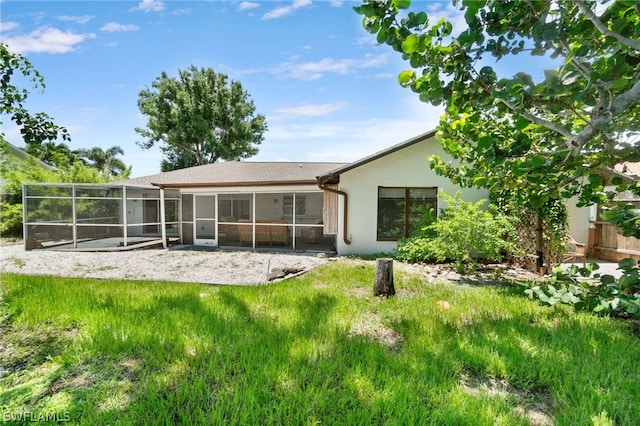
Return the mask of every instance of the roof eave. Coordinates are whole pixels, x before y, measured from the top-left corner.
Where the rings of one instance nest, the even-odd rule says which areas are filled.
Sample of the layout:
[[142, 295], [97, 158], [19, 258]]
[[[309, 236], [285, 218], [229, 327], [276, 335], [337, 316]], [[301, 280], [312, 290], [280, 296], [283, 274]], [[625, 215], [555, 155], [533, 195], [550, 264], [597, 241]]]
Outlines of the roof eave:
[[214, 188], [237, 187], [249, 187], [256, 186], [260, 187], [269, 186], [284, 186], [293, 185], [297, 186], [306, 185], [315, 185], [317, 180], [291, 180], [289, 181], [265, 181], [243, 182], [205, 182], [183, 183], [167, 183], [151, 182], [152, 185], [162, 188], [174, 188], [178, 189], [197, 188]]

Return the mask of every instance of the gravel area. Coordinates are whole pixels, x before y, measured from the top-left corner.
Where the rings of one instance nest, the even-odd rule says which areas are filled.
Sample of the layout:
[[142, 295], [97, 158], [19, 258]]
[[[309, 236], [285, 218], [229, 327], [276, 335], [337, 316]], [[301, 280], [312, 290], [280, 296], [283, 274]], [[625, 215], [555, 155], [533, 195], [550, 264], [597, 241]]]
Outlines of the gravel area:
[[72, 277], [107, 278], [143, 280], [155, 280], [237, 285], [252, 285], [268, 283], [269, 272], [281, 271], [300, 274], [328, 261], [314, 254], [268, 253], [245, 251], [213, 251], [189, 250], [179, 246], [167, 250], [159, 249], [138, 250], [115, 252], [81, 252], [42, 250], [25, 251], [22, 244], [0, 246], [0, 271], [34, 275], [52, 275]]

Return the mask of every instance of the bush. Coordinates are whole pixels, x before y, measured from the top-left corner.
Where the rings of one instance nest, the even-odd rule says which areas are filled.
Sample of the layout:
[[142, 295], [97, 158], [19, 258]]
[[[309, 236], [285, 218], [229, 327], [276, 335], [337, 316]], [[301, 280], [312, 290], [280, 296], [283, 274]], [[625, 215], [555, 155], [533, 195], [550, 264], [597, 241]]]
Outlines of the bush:
[[4, 202], [0, 202], [0, 236], [4, 237], [7, 236], [17, 236], [22, 234], [23, 216], [23, 208], [22, 204], [11, 204]]
[[524, 291], [531, 299], [537, 299], [543, 304], [552, 306], [558, 302], [572, 306], [577, 310], [584, 310], [603, 315], [640, 317], [640, 269], [634, 259], [623, 259], [618, 264], [622, 274], [618, 279], [611, 275], [601, 275], [596, 272], [598, 268], [598, 264], [591, 264], [586, 268], [579, 268], [573, 265], [566, 273], [558, 267], [554, 268], [554, 276], [546, 283], [530, 287]]
[[438, 195], [447, 201], [448, 207], [438, 216], [434, 222], [423, 227], [417, 236], [399, 241], [395, 256], [399, 260], [409, 262], [432, 261], [440, 262], [449, 261], [454, 263], [459, 267], [480, 259], [484, 260], [499, 261], [503, 259], [505, 255], [518, 255], [520, 251], [519, 239], [513, 223], [516, 219], [512, 218], [500, 213], [491, 205], [488, 210], [480, 209], [486, 201], [482, 200], [475, 203], [467, 202], [461, 199], [458, 192], [454, 198], [444, 193]]

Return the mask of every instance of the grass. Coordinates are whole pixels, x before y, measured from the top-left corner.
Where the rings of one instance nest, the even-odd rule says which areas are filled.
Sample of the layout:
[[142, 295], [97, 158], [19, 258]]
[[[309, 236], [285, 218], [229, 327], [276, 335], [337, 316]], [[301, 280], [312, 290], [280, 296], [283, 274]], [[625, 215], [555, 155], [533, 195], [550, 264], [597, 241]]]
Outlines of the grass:
[[[396, 271], [396, 297], [387, 300], [371, 296], [375, 269], [371, 262], [348, 261], [329, 263], [304, 276], [269, 286], [226, 287], [173, 283], [2, 275], [0, 316], [0, 418], [19, 423], [27, 412], [34, 416], [57, 416], [77, 424], [396, 424], [515, 425], [538, 424], [633, 424], [637, 419], [640, 341], [623, 322], [575, 312], [565, 307], [546, 308], [526, 299], [513, 287], [436, 284]], [[441, 300], [449, 302], [450, 309], [438, 308]]]

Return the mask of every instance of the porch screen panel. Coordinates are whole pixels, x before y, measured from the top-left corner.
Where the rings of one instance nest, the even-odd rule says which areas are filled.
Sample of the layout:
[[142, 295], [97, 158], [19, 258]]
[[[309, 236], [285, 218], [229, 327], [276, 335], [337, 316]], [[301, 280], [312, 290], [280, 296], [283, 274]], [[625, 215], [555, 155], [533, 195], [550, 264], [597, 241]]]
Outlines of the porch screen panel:
[[181, 197], [181, 208], [182, 212], [181, 233], [181, 242], [184, 244], [194, 244], [193, 231], [193, 194], [183, 194]]
[[196, 239], [215, 239], [216, 235], [215, 200], [215, 196], [202, 195], [204, 196], [196, 196], [195, 220], [196, 226]]
[[272, 193], [256, 193], [255, 197], [256, 207], [255, 211], [256, 217], [256, 222], [267, 223], [292, 223], [292, 217], [290, 213], [286, 214], [283, 209], [284, 200], [292, 198], [292, 194]]
[[71, 185], [39, 185], [25, 185], [23, 189], [25, 214], [25, 233], [24, 238], [26, 250], [42, 248], [49, 245], [73, 242], [73, 189]]
[[246, 221], [251, 220], [251, 206], [252, 194], [218, 194], [218, 219], [225, 222], [229, 222]]
[[26, 198], [26, 222], [37, 222], [60, 223], [73, 224], [73, 200], [70, 198]]
[[166, 234], [170, 236], [174, 236], [178, 235], [179, 215], [179, 199], [165, 199], [165, 226]]

